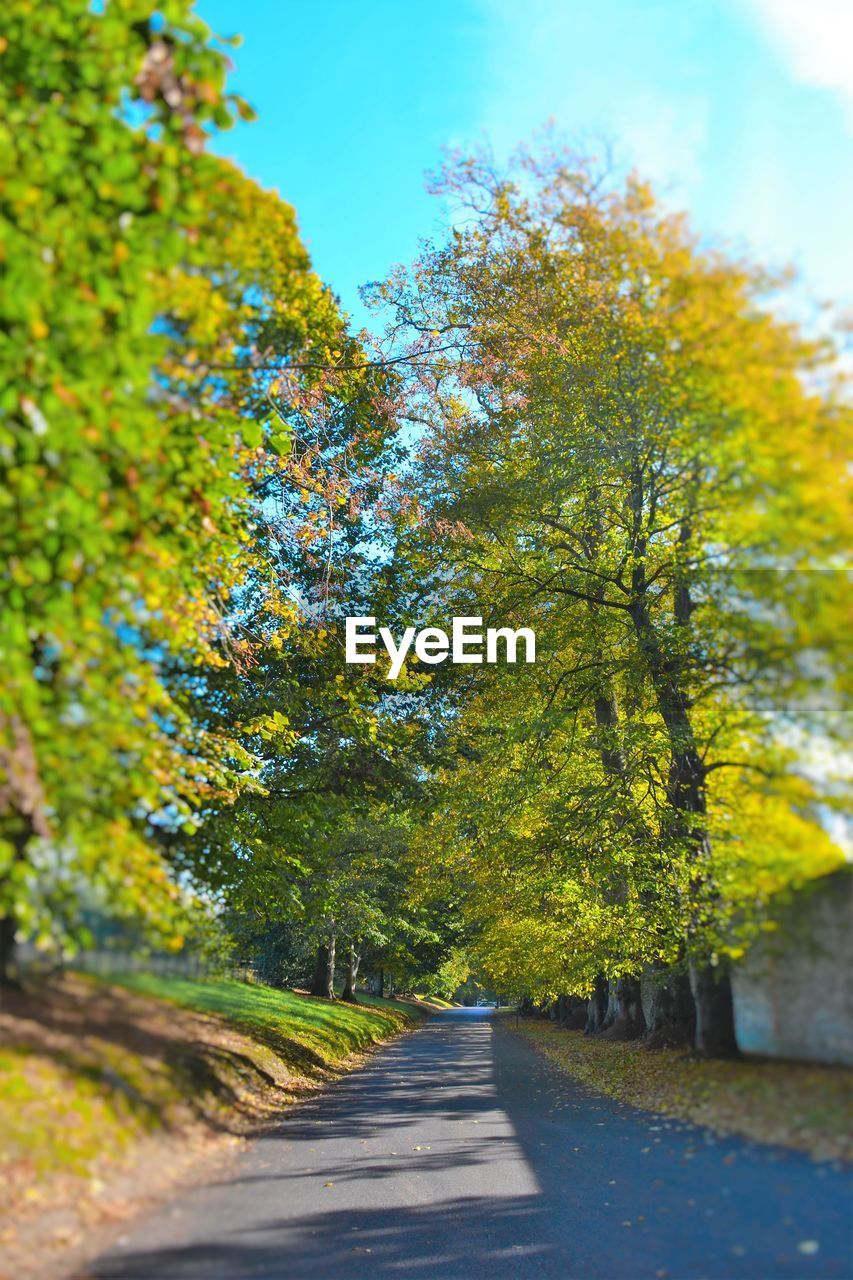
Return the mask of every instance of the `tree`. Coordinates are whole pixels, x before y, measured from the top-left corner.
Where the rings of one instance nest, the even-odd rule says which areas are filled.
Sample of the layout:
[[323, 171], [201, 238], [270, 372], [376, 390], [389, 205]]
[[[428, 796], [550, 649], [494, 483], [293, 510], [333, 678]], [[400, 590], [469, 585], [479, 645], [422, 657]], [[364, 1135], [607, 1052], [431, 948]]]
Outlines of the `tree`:
[[158, 8], [141, 0], [115, 0], [96, 8], [80, 0], [45, 6], [14, 0], [5, 25], [3, 106], [10, 139], [4, 153], [2, 365], [5, 373], [0, 422], [3, 576], [0, 580], [0, 641], [5, 675], [0, 705], [0, 966], [5, 974], [18, 925], [35, 930], [50, 912], [65, 913], [70, 895], [42, 891], [80, 876], [119, 914], [147, 916], [150, 926], [174, 937], [187, 900], [159, 855], [163, 831], [172, 832], [215, 797], [225, 805], [252, 779], [253, 761], [229, 725], [192, 717], [171, 676], [177, 666], [200, 686], [207, 670], [251, 661], [252, 639], [241, 631], [237, 598], [249, 578], [265, 582], [269, 610], [296, 619], [292, 601], [275, 577], [256, 535], [265, 485], [282, 488], [314, 518], [305, 494], [312, 462], [293, 449], [292, 421], [276, 407], [275, 375], [288, 382], [292, 413], [322, 415], [324, 371], [346, 352], [337, 304], [312, 273], [291, 208], [203, 150], [209, 133], [250, 112], [224, 88], [227, 62], [221, 45], [182, 0]]
[[[578, 719], [599, 759], [572, 743], [564, 758], [574, 773], [559, 778], [572, 860], [593, 877], [603, 855], [589, 844], [590, 791], [609, 797], [604, 842], [622, 868], [578, 905], [576, 875], [562, 924], [586, 950], [602, 942], [633, 967], [642, 958], [612, 938], [611, 927], [640, 922], [649, 950], [685, 948], [697, 1012], [697, 1049], [710, 1054], [735, 1050], [727, 964], [734, 918], [724, 899], [731, 844], [713, 844], [719, 775], [736, 769], [740, 791], [773, 789], [801, 805], [807, 786], [792, 773], [792, 751], [771, 718], [774, 711], [811, 728], [807, 689], [823, 688], [822, 706], [837, 705], [840, 627], [831, 574], [791, 572], [833, 567], [843, 546], [843, 508], [836, 472], [846, 416], [822, 351], [763, 305], [772, 282], [755, 268], [699, 246], [683, 219], [659, 211], [648, 188], [632, 177], [621, 187], [594, 166], [561, 154], [524, 155], [516, 172], [504, 177], [481, 157], [452, 162], [436, 186], [460, 213], [446, 242], [427, 246], [410, 273], [399, 271], [373, 293], [392, 313], [388, 340], [410, 356], [412, 413], [424, 424], [416, 475], [419, 504], [410, 535], [427, 563], [452, 564], [444, 596], [484, 602], [470, 612], [538, 619], [561, 648], [550, 649], [550, 700]], [[526, 930], [514, 905], [503, 914], [506, 930], [540, 956], [543, 887], [518, 852], [512, 859], [531, 905]], [[554, 853], [554, 823], [542, 824], [541, 786], [527, 792], [517, 778], [513, 794], [535, 813], [527, 838], [549, 866]], [[472, 802], [495, 814], [494, 754], [475, 778], [465, 771]], [[820, 667], [803, 659], [804, 637], [824, 654]], [[469, 823], [468, 851], [484, 838]]]

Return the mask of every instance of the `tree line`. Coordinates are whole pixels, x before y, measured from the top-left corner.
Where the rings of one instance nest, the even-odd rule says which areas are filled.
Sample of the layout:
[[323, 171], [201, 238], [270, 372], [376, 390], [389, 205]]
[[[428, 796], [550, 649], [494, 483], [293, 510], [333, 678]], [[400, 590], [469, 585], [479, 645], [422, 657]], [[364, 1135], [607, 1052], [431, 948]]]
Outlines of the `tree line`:
[[[423, 873], [433, 864], [461, 886], [488, 970], [520, 995], [591, 997], [586, 1027], [661, 1040], [691, 1038], [704, 1054], [736, 1051], [729, 966], [772, 919], [772, 896], [826, 869], [840, 856], [821, 824], [825, 807], [840, 800], [831, 765], [842, 742], [849, 665], [844, 652], [845, 485], [840, 479], [849, 412], [832, 342], [811, 340], [772, 306], [780, 282], [755, 266], [700, 243], [685, 218], [664, 210], [640, 178], [618, 178], [596, 160], [545, 146], [501, 171], [483, 154], [453, 158], [434, 185], [454, 211], [451, 232], [371, 292], [389, 316], [386, 341], [410, 357], [407, 411], [424, 425], [409, 481], [418, 508], [407, 520], [406, 546], [439, 609], [462, 599], [468, 612], [536, 627], [540, 659], [535, 667], [439, 677], [430, 696], [445, 703], [450, 745], [432, 781], [433, 816], [420, 841]], [[640, 976], [653, 988], [649, 1017], [641, 1007]], [[816, 741], [824, 747], [820, 772], [806, 763]]]

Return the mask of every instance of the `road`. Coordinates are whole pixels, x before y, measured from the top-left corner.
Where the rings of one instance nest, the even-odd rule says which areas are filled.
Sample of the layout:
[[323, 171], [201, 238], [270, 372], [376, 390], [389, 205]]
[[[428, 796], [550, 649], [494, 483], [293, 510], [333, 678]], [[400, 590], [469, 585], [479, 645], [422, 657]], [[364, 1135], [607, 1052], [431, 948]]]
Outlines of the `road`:
[[244, 1277], [339, 1280], [505, 1280], [593, 1280], [806, 1280], [853, 1275], [849, 1180], [838, 1167], [812, 1164], [805, 1156], [732, 1139], [717, 1140], [707, 1131], [665, 1121], [591, 1093], [549, 1064], [527, 1040], [491, 1020], [488, 1010], [451, 1010], [379, 1052], [366, 1066], [295, 1110], [275, 1134], [255, 1141], [219, 1180], [198, 1186], [135, 1227], [119, 1246], [86, 1273], [108, 1280], [240, 1280]]

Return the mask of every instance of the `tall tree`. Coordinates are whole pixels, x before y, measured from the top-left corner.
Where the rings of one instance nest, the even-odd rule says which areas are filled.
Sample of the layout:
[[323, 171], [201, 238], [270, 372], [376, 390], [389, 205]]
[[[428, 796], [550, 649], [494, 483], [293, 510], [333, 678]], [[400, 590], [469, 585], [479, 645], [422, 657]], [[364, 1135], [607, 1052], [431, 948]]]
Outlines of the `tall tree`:
[[[726, 848], [711, 845], [717, 775], [735, 768], [742, 787], [791, 784], [789, 743], [770, 715], [809, 720], [808, 686], [831, 687], [838, 673], [839, 619], [831, 574], [792, 572], [833, 567], [843, 545], [843, 508], [837, 473], [846, 414], [819, 347], [775, 317], [764, 301], [773, 282], [755, 268], [699, 246], [683, 219], [660, 211], [647, 187], [633, 177], [620, 187], [592, 164], [560, 154], [525, 155], [515, 173], [500, 175], [482, 157], [455, 161], [436, 186], [458, 209], [448, 240], [427, 246], [411, 272], [398, 271], [374, 293], [391, 311], [390, 342], [409, 345], [414, 412], [425, 425], [416, 480], [422, 520], [452, 566], [450, 589], [490, 602], [491, 611], [561, 620], [575, 647], [559, 696], [594, 719], [597, 702], [618, 692], [629, 716], [623, 733], [647, 743], [632, 769], [633, 815], [619, 804], [614, 842], [626, 860], [645, 863], [649, 888], [663, 865], [669, 870], [697, 1008], [697, 1047], [704, 1053], [729, 1053], [735, 1046], [726, 956], [731, 916], [723, 902]], [[656, 841], [634, 841], [647, 802], [654, 804]], [[826, 655], [818, 677], [801, 652], [805, 636]], [[602, 767], [613, 747], [611, 732], [598, 723]]]
[[312, 272], [290, 207], [203, 150], [209, 135], [249, 109], [225, 89], [226, 51], [183, 0], [159, 7], [144, 0], [68, 1], [44, 6], [14, 0], [4, 16], [2, 105], [4, 118], [2, 241], [4, 272], [0, 356], [4, 375], [0, 414], [3, 573], [0, 577], [0, 648], [5, 666], [0, 711], [0, 963], [4, 974], [18, 924], [34, 930], [51, 906], [44, 889], [67, 873], [84, 878], [118, 913], [141, 913], [172, 934], [183, 898], [159, 856], [158, 831], [186, 820], [214, 795], [232, 799], [252, 775], [252, 760], [229, 725], [193, 719], [168, 674], [177, 663], [201, 680], [205, 667], [250, 661], [253, 641], [242, 631], [235, 599], [249, 577], [266, 582], [271, 609], [293, 610], [286, 586], [276, 582], [256, 533], [264, 482], [284, 488], [312, 519], [307, 496], [310, 461], [295, 449], [292, 421], [277, 405], [276, 376], [306, 412], [322, 413], [322, 378], [346, 353], [337, 305]]

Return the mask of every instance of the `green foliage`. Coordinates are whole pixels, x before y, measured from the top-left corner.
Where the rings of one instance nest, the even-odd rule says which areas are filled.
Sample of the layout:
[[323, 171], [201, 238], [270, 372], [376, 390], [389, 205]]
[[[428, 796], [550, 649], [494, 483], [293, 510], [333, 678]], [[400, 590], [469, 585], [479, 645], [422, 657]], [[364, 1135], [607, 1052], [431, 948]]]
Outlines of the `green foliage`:
[[[163, 6], [124, 0], [96, 8], [80, 0], [41, 6], [14, 0], [4, 25], [3, 320], [0, 353], [5, 385], [0, 406], [0, 653], [5, 671], [0, 707], [0, 914], [43, 936], [73, 922], [80, 892], [122, 917], [142, 917], [179, 945], [193, 895], [178, 890], [161, 855], [164, 838], [197, 827], [201, 810], [230, 804], [256, 777], [254, 746], [283, 728], [279, 707], [247, 734], [242, 711], [232, 720], [207, 716], [203, 704], [217, 669], [251, 666], [256, 651], [303, 621], [271, 548], [270, 522], [286, 528], [304, 560], [327, 532], [320, 515], [333, 502], [356, 500], [333, 467], [358, 462], [358, 430], [381, 436], [369, 368], [350, 372], [357, 347], [345, 332], [336, 304], [311, 271], [290, 207], [202, 149], [209, 133], [250, 112], [225, 89], [226, 58], [221, 45], [182, 0]], [[239, 609], [247, 590], [264, 596], [257, 632], [251, 633]], [[341, 442], [336, 417], [342, 396], [351, 407]]]
[[436, 185], [465, 212], [444, 241], [427, 245], [410, 272], [398, 271], [373, 295], [390, 312], [393, 352], [405, 334], [412, 366], [409, 412], [423, 426], [411, 476], [417, 500], [400, 502], [401, 543], [436, 611], [464, 612], [537, 631], [537, 665], [526, 669], [444, 669], [432, 677], [434, 715], [446, 725], [446, 750], [432, 777], [433, 821], [421, 830], [420, 876], [451, 885], [479, 933], [479, 958], [504, 991], [588, 992], [597, 972], [638, 974], [645, 965], [690, 957], [715, 966], [747, 944], [774, 890], [830, 867], [841, 857], [815, 819], [819, 802], [832, 802], [832, 786], [817, 787], [805, 767], [802, 743], [840, 727], [846, 681], [841, 574], [846, 512], [838, 468], [849, 418], [828, 350], [775, 318], [766, 303], [773, 283], [757, 270], [699, 246], [682, 219], [665, 214], [635, 178], [620, 187], [579, 158], [548, 152], [527, 156], [506, 176], [481, 157], [454, 160]]
[[162, 314], [164, 284], [204, 262], [209, 246], [194, 229], [221, 177], [221, 166], [200, 153], [206, 128], [227, 124], [240, 104], [224, 95], [225, 60], [186, 3], [169, 4], [165, 21], [155, 21], [153, 5], [114, 2], [97, 11], [81, 0], [45, 6], [13, 1], [4, 23], [2, 252], [4, 268], [2, 361], [4, 389], [0, 413], [2, 579], [0, 583], [0, 650], [5, 674], [0, 712], [2, 787], [1, 905], [34, 926], [31, 853], [37, 841], [50, 842], [49, 864], [72, 861], [85, 880], [106, 887], [118, 911], [133, 911], [148, 900], [167, 921], [179, 903], [131, 818], [166, 806], [187, 814], [197, 788], [229, 786], [220, 746], [178, 715], [157, 675], [161, 648], [181, 645], [203, 661], [219, 623], [210, 584], [242, 546], [234, 413], [216, 412], [210, 402], [187, 403], [156, 372], [171, 344]]

